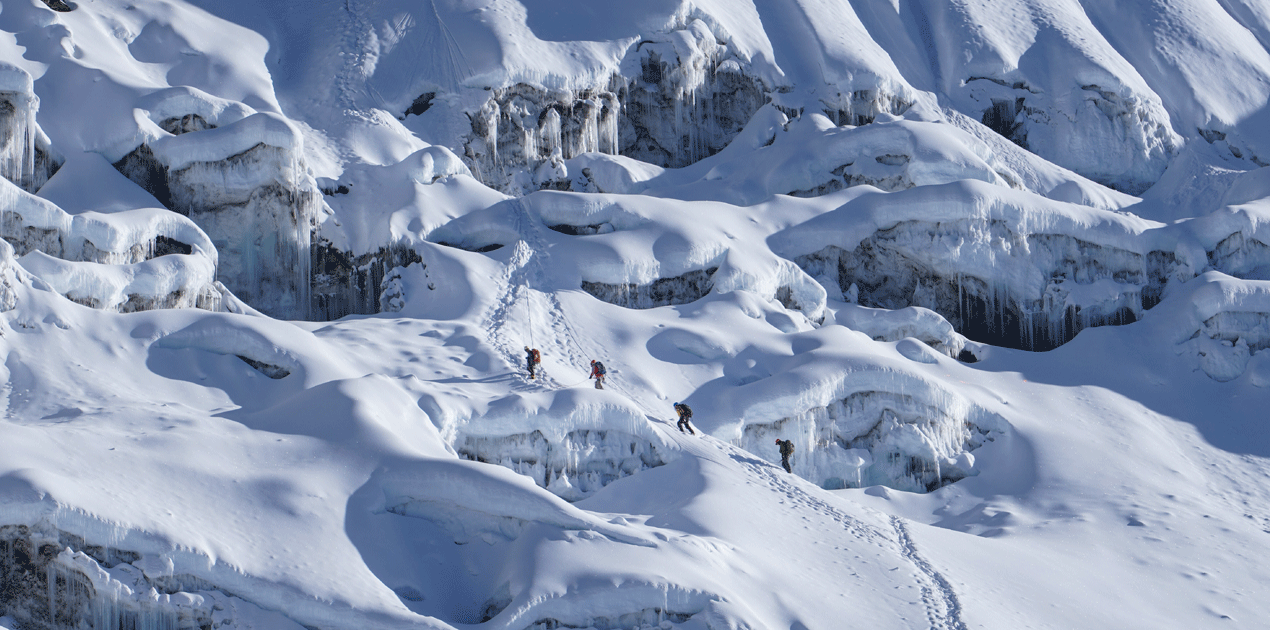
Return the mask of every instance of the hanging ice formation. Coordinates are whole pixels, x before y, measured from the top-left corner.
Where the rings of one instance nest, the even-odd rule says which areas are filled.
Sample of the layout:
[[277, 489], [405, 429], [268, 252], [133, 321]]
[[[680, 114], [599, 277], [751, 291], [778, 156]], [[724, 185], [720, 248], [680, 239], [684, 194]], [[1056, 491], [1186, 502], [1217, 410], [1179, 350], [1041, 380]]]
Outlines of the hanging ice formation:
[[[417, 263], [422, 264], [422, 259], [417, 251], [408, 245], [393, 244], [360, 256], [355, 256], [332, 245], [329, 241], [324, 239], [314, 242], [311, 248], [312, 272], [312, 286], [310, 319], [321, 321], [338, 319], [349, 314], [372, 314], [386, 310], [381, 298], [385, 291], [385, 279], [391, 270]], [[400, 311], [401, 303], [395, 308]]]
[[644, 309], [691, 303], [707, 295], [714, 286], [712, 277], [719, 267], [712, 267], [707, 269], [690, 271], [679, 276], [667, 278], [660, 278], [648, 284], [614, 284], [582, 280], [581, 289], [603, 301], [627, 308]]
[[767, 100], [764, 84], [746, 73], [745, 66], [700, 20], [694, 20], [679, 29], [650, 36], [632, 47], [621, 67], [630, 76], [612, 75], [605, 85], [573, 90], [550, 90], [522, 83], [494, 90], [479, 110], [469, 113], [472, 131], [466, 142], [464, 158], [476, 178], [493, 187], [519, 194], [543, 188], [568, 189], [570, 175], [561, 162], [582, 153], [595, 152], [625, 155], [660, 166], [677, 167], [688, 165], [723, 149]]
[[[86, 544], [84, 539], [64, 532], [39, 530], [23, 525], [0, 526], [0, 587], [8, 607], [0, 612], [14, 617], [25, 630], [59, 630], [65, 628], [91, 628], [95, 630], [190, 630], [220, 626], [230, 621], [226, 613], [236, 607], [251, 605], [216, 591], [186, 592], [175, 582], [170, 589], [146, 576], [135, 564], [142, 557], [136, 553]], [[204, 589], [211, 585], [199, 584]]]
[[859, 391], [774, 422], [747, 424], [735, 445], [770, 459], [774, 456], [774, 438], [791, 439], [795, 444], [794, 473], [829, 489], [883, 485], [904, 491], [929, 492], [973, 474], [973, 457], [968, 453], [1003, 434], [1006, 422], [951, 393], [932, 391], [925, 394], [882, 391]]
[[[971, 219], [949, 222], [905, 221], [870, 235], [849, 251], [833, 245], [794, 259], [809, 275], [835, 282], [844, 294], [856, 287], [859, 305], [890, 310], [920, 305], [944, 316], [960, 333], [973, 340], [1000, 346], [1044, 351], [1066, 343], [1085, 327], [1131, 323], [1158, 301], [1175, 266], [1172, 252], [1152, 251], [1146, 254], [1091, 242], [1063, 234], [1027, 234], [1017, 232], [1004, 221]], [[943, 267], [922, 254], [920, 249], [968, 249], [972, 244], [1001, 243], [1005, 253], [994, 257], [998, 276], [986, 277]], [[1035, 289], [1035, 294], [1021, 291], [1024, 286]]]
[[36, 122], [36, 113], [39, 107], [39, 98], [34, 94], [31, 76], [21, 68], [0, 63], [0, 176], [30, 193], [37, 192], [60, 167], [60, 159], [53, 154], [48, 139]]
[[554, 442], [541, 432], [503, 436], [461, 436], [455, 446], [458, 455], [470, 460], [501, 465], [534, 480], [538, 485], [568, 501], [580, 500], [612, 482], [640, 471], [665, 464], [665, 456], [657, 446], [645, 438], [615, 430], [577, 429], [566, 433]]
[[268, 114], [255, 114], [218, 128], [190, 117], [164, 117], [180, 135], [166, 135], [139, 146], [115, 163], [115, 168], [153, 194], [166, 207], [190, 218], [210, 236], [220, 254], [216, 278], [247, 303], [271, 316], [286, 319], [304, 319], [310, 317], [310, 235], [324, 204], [314, 179], [304, 162], [300, 135], [282, 118]]

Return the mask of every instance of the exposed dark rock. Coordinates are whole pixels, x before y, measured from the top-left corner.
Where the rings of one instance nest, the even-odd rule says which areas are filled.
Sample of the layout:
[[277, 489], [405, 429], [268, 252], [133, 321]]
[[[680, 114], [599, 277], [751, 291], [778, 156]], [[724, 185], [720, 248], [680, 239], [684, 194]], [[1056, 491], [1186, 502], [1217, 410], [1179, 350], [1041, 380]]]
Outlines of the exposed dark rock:
[[422, 259], [413, 248], [402, 246], [383, 247], [375, 252], [355, 257], [333, 247], [328, 241], [320, 240], [311, 246], [312, 289], [312, 302], [310, 318], [319, 321], [330, 321], [351, 314], [372, 314], [380, 312], [380, 297], [385, 276], [391, 269], [417, 263], [422, 264]]
[[236, 355], [239, 359], [243, 361], [253, 368], [270, 378], [275, 380], [284, 378], [290, 374], [290, 370], [284, 367], [254, 360], [241, 355]]
[[192, 246], [187, 244], [165, 236], [157, 236], [153, 250], [153, 254], [155, 257], [174, 254], [190, 255], [193, 250]]
[[717, 266], [706, 269], [691, 271], [679, 276], [668, 278], [661, 278], [647, 284], [613, 284], [597, 282], [582, 281], [581, 288], [597, 298], [606, 302], [627, 308], [644, 309], [666, 306], [691, 303], [707, 295], [713, 287], [712, 275], [718, 270]]
[[116, 170], [148, 192], [165, 207], [171, 210], [175, 210], [172, 199], [172, 195], [168, 183], [168, 169], [155, 158], [149, 146], [143, 144], [138, 147], [113, 164]]
[[180, 117], [174, 117], [166, 119], [159, 123], [159, 126], [168, 132], [177, 135], [209, 129], [214, 129], [216, 126], [209, 123], [203, 118], [196, 114], [187, 114]]
[[992, 99], [992, 106], [983, 112], [981, 122], [990, 129], [1013, 142], [1024, 149], [1028, 149], [1027, 136], [1023, 121], [1019, 119], [1019, 114], [1024, 111], [1025, 98], [1019, 98], [1014, 101], [999, 99]]

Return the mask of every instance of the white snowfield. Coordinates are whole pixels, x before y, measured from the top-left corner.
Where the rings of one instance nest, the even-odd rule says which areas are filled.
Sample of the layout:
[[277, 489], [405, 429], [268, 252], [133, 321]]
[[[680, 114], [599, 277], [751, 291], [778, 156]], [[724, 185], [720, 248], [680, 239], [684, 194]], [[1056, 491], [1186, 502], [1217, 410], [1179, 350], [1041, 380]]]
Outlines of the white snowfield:
[[[484, 0], [256, 2], [244, 0], [12, 0], [0, 18], [0, 630], [246, 629], [745, 630], [1108, 628], [1262, 628], [1270, 617], [1270, 440], [1264, 426], [1270, 381], [1270, 8], [1243, 0], [1080, 2], [1057, 0]], [[691, 407], [690, 433], [676, 425], [675, 402]], [[526, 372], [526, 349], [541, 351], [535, 379]], [[594, 360], [607, 367], [603, 390], [590, 377]], [[794, 445], [786, 473], [777, 440]]]

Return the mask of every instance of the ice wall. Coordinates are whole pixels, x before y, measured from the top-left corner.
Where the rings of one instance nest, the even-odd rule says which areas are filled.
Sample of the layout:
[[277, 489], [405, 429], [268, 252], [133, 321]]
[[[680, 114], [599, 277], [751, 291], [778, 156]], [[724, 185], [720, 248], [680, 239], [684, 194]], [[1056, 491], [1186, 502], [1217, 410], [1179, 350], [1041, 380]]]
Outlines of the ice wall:
[[712, 277], [718, 268], [713, 267], [703, 270], [694, 270], [678, 276], [658, 279], [648, 284], [614, 284], [582, 280], [581, 289], [603, 301], [627, 308], [644, 309], [691, 303], [703, 297], [710, 292], [714, 285]]
[[530, 173], [536, 172], [542, 164], [553, 164], [586, 152], [614, 153], [618, 151], [618, 121], [621, 109], [619, 94], [622, 90], [620, 78], [614, 77], [607, 86], [579, 91], [549, 90], [524, 84], [493, 90], [488, 100], [476, 112], [469, 114], [472, 130], [465, 147], [464, 158], [476, 178], [493, 187], [522, 194], [544, 187], [545, 182], [534, 181]]
[[646, 469], [664, 465], [666, 454], [655, 444], [647, 439], [616, 428], [598, 429], [576, 429], [559, 436], [549, 436], [538, 430], [504, 436], [481, 436], [463, 435], [454, 446], [461, 457], [475, 461], [497, 464], [533, 479], [536, 484], [568, 501], [580, 500], [612, 482]]
[[[300, 319], [310, 317], [310, 289], [311, 233], [325, 205], [303, 157], [302, 139], [297, 131], [281, 117], [270, 114], [253, 114], [224, 126], [188, 131], [176, 136], [160, 129], [152, 130], [156, 139], [137, 147], [114, 163], [119, 171], [149, 191], [168, 208], [186, 216], [206, 232], [220, 254], [216, 278], [247, 303], [272, 317]], [[180, 130], [200, 128], [200, 124], [182, 122]]]
[[773, 454], [776, 438], [794, 441], [793, 473], [831, 489], [883, 485], [904, 491], [928, 492], [973, 474], [973, 457], [968, 454], [1003, 431], [1006, 423], [954, 395], [944, 392], [929, 392], [925, 395], [876, 390], [858, 391], [770, 423], [747, 423], [736, 445], [758, 454]]
[[158, 576], [147, 573], [156, 559], [131, 551], [88, 543], [84, 538], [45, 526], [5, 525], [0, 526], [0, 615], [15, 619], [22, 630], [61, 630], [67, 628], [91, 628], [95, 630], [202, 630], [210, 628], [266, 627], [253, 624], [264, 620], [280, 630], [297, 630], [300, 626], [280, 615], [265, 612], [253, 604], [219, 590], [204, 581], [190, 576]]
[[492, 89], [483, 104], [468, 113], [472, 133], [466, 137], [463, 157], [475, 177], [490, 186], [519, 196], [543, 188], [568, 189], [571, 175], [563, 161], [588, 152], [626, 155], [659, 166], [681, 167], [720, 151], [740, 132], [753, 114], [768, 100], [763, 83], [746, 72], [746, 66], [698, 19], [669, 32], [653, 34], [633, 45], [621, 65], [621, 74], [614, 74], [604, 84], [582, 89], [549, 89], [523, 83]]
[[633, 47], [623, 64], [623, 71], [628, 77], [625, 91], [620, 153], [647, 163], [674, 168], [685, 166], [720, 151], [740, 132], [751, 117], [768, 99], [765, 86], [747, 72], [747, 63], [732, 52], [701, 19], [686, 21], [681, 28], [645, 37]]
[[413, 264], [423, 264], [420, 255], [412, 247], [400, 243], [381, 247], [376, 251], [357, 256], [341, 250], [325, 240], [320, 240], [311, 246], [312, 291], [311, 295], [310, 318], [319, 321], [335, 320], [349, 314], [372, 314], [385, 310], [381, 299], [385, 291], [385, 279], [391, 270]]
[[39, 98], [34, 94], [31, 76], [22, 69], [6, 64], [0, 64], [0, 176], [31, 193], [37, 192], [59, 168], [62, 162], [52, 151], [48, 138], [36, 123], [36, 114], [39, 108]]
[[847, 295], [853, 294], [861, 306], [890, 309], [920, 306], [941, 314], [966, 338], [995, 345], [1036, 350], [1058, 347], [1086, 327], [1133, 322], [1158, 302], [1170, 279], [1186, 280], [1202, 269], [1202, 255], [1180, 244], [1186, 240], [1176, 233], [1130, 216], [1051, 202], [1027, 193], [988, 188], [980, 182], [961, 182], [943, 186], [928, 186], [893, 195], [873, 195], [775, 236], [775, 251], [783, 251], [813, 277]]

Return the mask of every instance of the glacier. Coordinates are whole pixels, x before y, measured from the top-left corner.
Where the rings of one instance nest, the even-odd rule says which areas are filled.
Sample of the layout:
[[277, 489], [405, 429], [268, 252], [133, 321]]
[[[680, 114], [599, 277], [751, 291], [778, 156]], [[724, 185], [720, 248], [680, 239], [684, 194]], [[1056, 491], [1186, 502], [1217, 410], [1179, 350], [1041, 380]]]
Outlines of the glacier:
[[[143, 0], [128, 3], [8, 2], [0, 14], [0, 528], [0, 629], [93, 628], [831, 629], [850, 622], [879, 628], [1250, 627], [1270, 615], [1263, 593], [1270, 445], [1261, 426], [1270, 374], [1270, 181], [1266, 174], [1270, 12], [1243, 0], [1157, 2], [708, 0], [333, 1]], [[691, 435], [676, 427], [675, 402], [693, 408]], [[792, 475], [781, 468], [777, 439], [793, 442]], [[603, 391], [587, 376], [592, 360], [609, 366]], [[530, 347], [542, 354], [534, 379], [524, 367]]]

